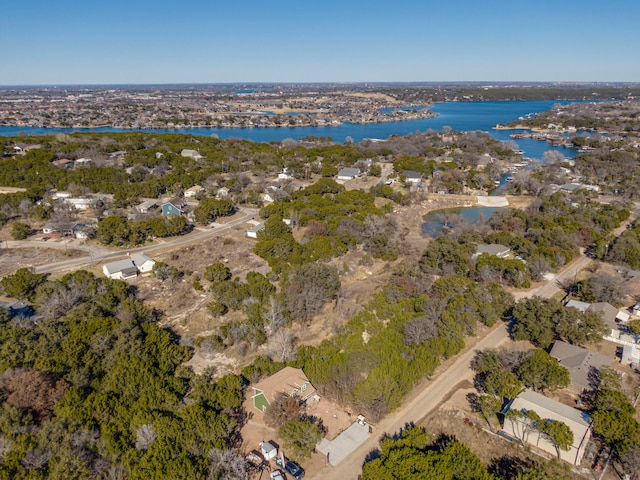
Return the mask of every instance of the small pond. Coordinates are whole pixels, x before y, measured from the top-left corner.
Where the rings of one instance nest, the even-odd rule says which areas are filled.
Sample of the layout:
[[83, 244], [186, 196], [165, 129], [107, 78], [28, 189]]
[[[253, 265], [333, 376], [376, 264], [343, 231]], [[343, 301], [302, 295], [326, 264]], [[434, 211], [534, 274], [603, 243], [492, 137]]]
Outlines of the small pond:
[[474, 224], [485, 224], [496, 210], [502, 207], [469, 207], [467, 208], [459, 208], [447, 209], [435, 211], [425, 215], [422, 227], [422, 232], [427, 235], [434, 237], [439, 235], [445, 227], [450, 227], [463, 222]]

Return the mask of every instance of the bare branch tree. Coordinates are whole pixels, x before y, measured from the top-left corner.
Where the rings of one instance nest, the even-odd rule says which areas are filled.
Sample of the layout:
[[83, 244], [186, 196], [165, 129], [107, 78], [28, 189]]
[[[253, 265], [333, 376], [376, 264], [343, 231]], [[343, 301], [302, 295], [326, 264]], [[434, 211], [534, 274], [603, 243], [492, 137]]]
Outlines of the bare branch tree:
[[138, 450], [147, 450], [157, 437], [153, 429], [153, 425], [149, 424], [144, 424], [139, 427], [136, 432], [136, 436], [135, 447]]

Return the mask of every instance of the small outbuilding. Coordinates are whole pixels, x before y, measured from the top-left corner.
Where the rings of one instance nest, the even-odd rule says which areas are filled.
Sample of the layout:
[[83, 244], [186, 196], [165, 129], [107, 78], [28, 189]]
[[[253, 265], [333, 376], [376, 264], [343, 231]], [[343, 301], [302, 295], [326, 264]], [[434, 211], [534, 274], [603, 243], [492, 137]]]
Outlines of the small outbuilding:
[[276, 446], [268, 441], [266, 442], [260, 442], [260, 447], [262, 455], [266, 461], [275, 460], [278, 454], [278, 450]]
[[259, 223], [253, 227], [247, 230], [247, 237], [257, 239], [258, 237], [258, 232], [264, 229], [266, 227], [265, 226], [264, 222], [260, 222], [262, 223]]

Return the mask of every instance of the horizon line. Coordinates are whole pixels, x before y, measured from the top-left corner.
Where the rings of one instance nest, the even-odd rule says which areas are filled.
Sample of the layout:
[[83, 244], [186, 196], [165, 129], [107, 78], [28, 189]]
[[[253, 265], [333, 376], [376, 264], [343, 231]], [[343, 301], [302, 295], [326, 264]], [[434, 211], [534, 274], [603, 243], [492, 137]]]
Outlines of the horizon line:
[[281, 81], [219, 82], [193, 82], [139, 83], [54, 83], [32, 84], [0, 84], [0, 89], [15, 88], [34, 88], [87, 87], [114, 87], [137, 86], [155, 86], [159, 87], [174, 86], [254, 86], [267, 85], [271, 86], [280, 85], [369, 85], [431, 85], [435, 86], [442, 85], [452, 86], [479, 85], [489, 86], [494, 85], [517, 85], [521, 86], [532, 85], [584, 86], [600, 85], [617, 86], [625, 87], [630, 86], [640, 86], [640, 82], [635, 81], [537, 81], [518, 80], [520, 81], [461, 80], [455, 81], [449, 81], [327, 81], [319, 81], [315, 82], [309, 81], [300, 82], [292, 81]]

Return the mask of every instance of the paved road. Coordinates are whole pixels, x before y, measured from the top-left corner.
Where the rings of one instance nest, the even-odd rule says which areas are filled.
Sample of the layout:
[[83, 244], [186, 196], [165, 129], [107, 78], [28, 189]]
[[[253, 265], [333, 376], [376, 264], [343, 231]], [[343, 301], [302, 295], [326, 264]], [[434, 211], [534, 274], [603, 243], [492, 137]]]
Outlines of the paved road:
[[196, 230], [187, 235], [172, 238], [168, 240], [160, 240], [160, 243], [124, 250], [110, 251], [103, 248], [83, 245], [78, 247], [62, 243], [52, 243], [32, 241], [24, 242], [7, 242], [10, 248], [71, 248], [87, 251], [89, 256], [65, 260], [35, 267], [35, 273], [48, 273], [68, 271], [97, 264], [108, 260], [126, 256], [127, 254], [140, 253], [149, 254], [173, 249], [177, 247], [200, 242], [207, 238], [211, 237], [248, 221], [257, 215], [257, 209], [241, 209], [243, 215], [227, 223], [215, 227]]

